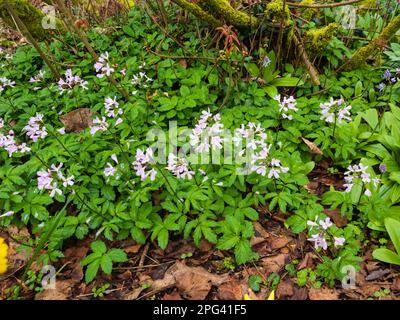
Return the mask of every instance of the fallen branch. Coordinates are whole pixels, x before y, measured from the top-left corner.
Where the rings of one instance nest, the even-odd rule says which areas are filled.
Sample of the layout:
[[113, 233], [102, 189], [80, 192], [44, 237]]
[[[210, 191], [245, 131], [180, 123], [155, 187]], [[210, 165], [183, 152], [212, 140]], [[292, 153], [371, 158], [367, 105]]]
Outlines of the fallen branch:
[[318, 75], [318, 73], [315, 68], [310, 61], [307, 54], [305, 49], [301, 41], [299, 36], [296, 31], [293, 37], [293, 40], [299, 52], [303, 62], [306, 67], [307, 71], [310, 76], [311, 79], [314, 84], [319, 86], [320, 85], [320, 81]]
[[331, 8], [343, 6], [350, 5], [360, 2], [364, 0], [352, 0], [348, 1], [336, 3], [318, 4], [307, 4], [295, 3], [287, 2], [286, 4], [291, 7], [302, 8], [312, 8], [316, 9], [321, 8]]

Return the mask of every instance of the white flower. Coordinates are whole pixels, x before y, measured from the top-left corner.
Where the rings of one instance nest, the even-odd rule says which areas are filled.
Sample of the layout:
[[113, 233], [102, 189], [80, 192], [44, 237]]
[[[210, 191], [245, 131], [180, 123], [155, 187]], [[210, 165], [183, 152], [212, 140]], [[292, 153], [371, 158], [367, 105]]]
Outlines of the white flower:
[[296, 107], [297, 102], [295, 98], [292, 96], [288, 97], [284, 97], [282, 101], [281, 100], [281, 95], [274, 96], [274, 100], [278, 101], [279, 105], [279, 111], [284, 119], [292, 120], [293, 116], [288, 113], [299, 111]]
[[116, 172], [116, 168], [114, 167], [109, 163], [107, 163], [107, 166], [104, 170], [104, 174], [106, 177], [113, 176], [114, 176]]
[[14, 215], [14, 212], [13, 211], [9, 211], [5, 213], [1, 215], [0, 214], [0, 218], [10, 217]]
[[110, 66], [109, 61], [109, 54], [110, 53], [106, 52], [102, 54], [101, 55], [96, 62], [94, 66], [97, 73], [97, 77], [99, 78], [103, 78], [106, 74], [107, 77], [110, 77], [113, 72], [114, 74], [115, 70], [115, 69]]
[[334, 237], [334, 245], [335, 247], [342, 246], [343, 246], [344, 242], [345, 242], [345, 238], [341, 237]]
[[342, 106], [344, 103], [343, 99], [335, 100], [331, 97], [330, 102], [322, 103], [320, 105], [321, 111], [322, 117], [321, 115], [321, 120], [324, 120], [329, 123], [333, 123], [335, 120], [336, 115], [339, 123], [341, 123], [346, 120], [351, 122], [351, 114], [350, 112], [351, 106]]
[[307, 240], [313, 242], [314, 242], [315, 247], [316, 249], [321, 248], [323, 248], [325, 251], [328, 247], [326, 240], [323, 236], [323, 234], [315, 234], [311, 236], [312, 237], [307, 239]]
[[157, 173], [157, 171], [153, 169], [149, 170], [148, 166], [149, 164], [152, 160], [153, 156], [153, 152], [151, 148], [148, 148], [145, 153], [140, 149], [136, 149], [136, 158], [134, 162], [132, 163], [136, 171], [135, 174], [141, 178], [141, 181], [143, 181], [148, 177], [150, 177], [150, 180], [153, 181], [155, 180]]
[[87, 86], [88, 82], [83, 80], [78, 76], [73, 76], [72, 70], [71, 69], [67, 69], [65, 73], [65, 79], [61, 78], [60, 79], [58, 83], [59, 87], [60, 94], [62, 94], [66, 91], [69, 92], [77, 85], [78, 85], [85, 90], [89, 89], [88, 88]]
[[319, 223], [324, 230], [326, 230], [334, 224], [331, 222], [329, 217], [328, 217], [324, 220], [320, 220]]
[[93, 124], [90, 129], [90, 133], [93, 135], [98, 131], [106, 131], [109, 125], [108, 124], [105, 117], [100, 118], [96, 117], [93, 121]]
[[177, 157], [175, 154], [171, 153], [168, 156], [168, 166], [165, 168], [168, 170], [179, 179], [186, 179], [191, 180], [195, 173], [189, 169], [189, 164], [188, 162], [185, 158], [181, 157]]
[[62, 135], [66, 134], [65, 133], [65, 127], [63, 127], [56, 130]]

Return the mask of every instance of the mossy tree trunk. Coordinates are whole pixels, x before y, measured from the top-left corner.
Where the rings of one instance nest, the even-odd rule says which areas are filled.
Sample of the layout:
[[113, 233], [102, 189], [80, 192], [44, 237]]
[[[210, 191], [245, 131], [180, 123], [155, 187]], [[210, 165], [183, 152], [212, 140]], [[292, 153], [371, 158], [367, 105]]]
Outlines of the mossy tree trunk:
[[383, 50], [383, 49], [395, 35], [400, 28], [400, 16], [397, 16], [385, 27], [380, 35], [376, 39], [372, 41], [367, 45], [358, 49], [353, 55], [351, 59], [346, 62], [340, 70], [341, 71], [347, 71], [356, 69], [361, 67], [365, 65], [368, 58], [376, 55]]
[[[23, 22], [26, 26], [32, 36], [36, 39], [43, 40], [43, 39], [51, 37], [54, 30], [50, 29], [45, 29], [42, 24], [46, 17], [46, 15], [40, 10], [31, 4], [28, 0], [0, 0], [0, 17], [7, 25], [13, 29], [20, 31], [16, 26], [14, 19], [10, 15], [8, 11], [5, 7], [5, 2], [7, 1], [9, 5], [13, 8], [15, 12], [18, 16]], [[55, 19], [56, 27], [59, 31], [63, 31], [65, 29], [59, 19]]]
[[238, 28], [257, 28], [259, 24], [259, 20], [255, 17], [232, 7], [228, 0], [200, 0], [196, 3], [192, 2], [189, 0], [171, 0], [184, 9], [190, 12], [200, 19], [210, 24], [214, 27], [217, 27], [226, 24], [232, 25]]

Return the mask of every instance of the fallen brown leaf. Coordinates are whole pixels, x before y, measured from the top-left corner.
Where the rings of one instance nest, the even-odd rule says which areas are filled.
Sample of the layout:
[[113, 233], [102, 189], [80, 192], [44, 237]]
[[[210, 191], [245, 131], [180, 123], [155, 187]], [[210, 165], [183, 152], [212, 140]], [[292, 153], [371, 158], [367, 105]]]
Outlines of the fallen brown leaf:
[[316, 143], [310, 142], [312, 141], [306, 139], [302, 137], [303, 142], [307, 145], [310, 150], [312, 154], [323, 155], [322, 151], [314, 144]]
[[264, 268], [264, 272], [268, 275], [271, 273], [280, 271], [284, 266], [286, 261], [286, 258], [290, 255], [286, 254], [281, 254], [283, 253], [274, 256], [268, 257], [266, 257], [261, 259], [261, 264]]
[[35, 296], [35, 300], [67, 300], [71, 293], [72, 287], [74, 281], [70, 280], [63, 280], [59, 281], [56, 281], [56, 287], [53, 289], [46, 289]]
[[242, 287], [239, 282], [234, 281], [230, 281], [226, 283], [225, 283], [218, 287], [218, 291], [217, 295], [220, 300], [242, 300], [244, 295], [242, 288]]
[[318, 289], [314, 288], [310, 288], [308, 293], [310, 301], [311, 300], [338, 300], [339, 298], [339, 294], [336, 290], [327, 288], [320, 288]]
[[293, 296], [294, 292], [294, 285], [292, 281], [288, 280], [286, 281], [284, 281], [280, 282], [277, 288], [276, 294], [278, 299], [289, 297]]
[[89, 127], [92, 125], [92, 118], [93, 114], [89, 108], [81, 108], [74, 110], [60, 117], [60, 121], [63, 123], [66, 132], [80, 132]]
[[174, 265], [169, 268], [162, 279], [154, 281], [151, 287], [151, 291], [159, 292], [168, 288], [175, 286], [183, 297], [190, 300], [202, 300], [206, 298], [212, 286], [219, 286], [228, 280], [228, 275], [218, 275], [210, 273], [202, 267], [189, 267], [179, 260]]

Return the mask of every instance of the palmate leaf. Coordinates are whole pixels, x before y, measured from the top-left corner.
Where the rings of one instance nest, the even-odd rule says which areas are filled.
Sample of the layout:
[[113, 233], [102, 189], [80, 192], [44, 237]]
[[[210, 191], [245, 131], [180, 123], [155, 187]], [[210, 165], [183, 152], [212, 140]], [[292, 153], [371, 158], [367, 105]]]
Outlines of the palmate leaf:
[[242, 264], [246, 263], [258, 258], [258, 255], [254, 252], [252, 251], [251, 246], [249, 240], [243, 239], [241, 239], [237, 244], [234, 251], [235, 253], [235, 257], [236, 261], [239, 265]]

